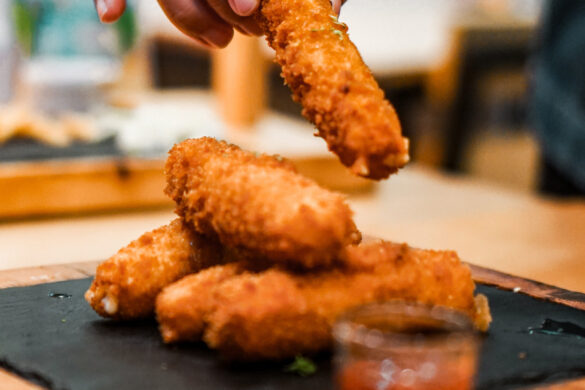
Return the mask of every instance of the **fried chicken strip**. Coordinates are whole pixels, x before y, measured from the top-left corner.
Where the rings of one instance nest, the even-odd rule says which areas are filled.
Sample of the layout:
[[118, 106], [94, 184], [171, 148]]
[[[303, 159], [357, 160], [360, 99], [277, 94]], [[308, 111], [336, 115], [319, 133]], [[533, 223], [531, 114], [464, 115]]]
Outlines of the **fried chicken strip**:
[[326, 140], [330, 150], [337, 154], [343, 164], [349, 167], [355, 174], [374, 179], [386, 178], [408, 162], [408, 140], [401, 135], [401, 127], [396, 113], [364, 63], [357, 49], [347, 36], [347, 26], [338, 22], [329, 0], [263, 0], [257, 16], [270, 45], [276, 52], [276, 61], [282, 66], [282, 75], [292, 91], [294, 100], [302, 104], [304, 116], [317, 126], [319, 135]]
[[215, 241], [194, 233], [179, 218], [169, 224], [144, 234], [139, 238], [120, 250], [113, 256], [98, 266], [96, 276], [85, 297], [96, 312], [101, 316], [124, 320], [144, 318], [153, 315], [156, 295], [166, 286], [190, 273], [196, 272], [208, 266], [221, 263], [222, 259], [221, 246]]
[[262, 155], [258, 156], [222, 141], [205, 137], [183, 141], [172, 148], [166, 164], [167, 185], [165, 192], [178, 204], [177, 213], [198, 232], [205, 235], [216, 235], [222, 244], [254, 258], [267, 259], [274, 264], [285, 264], [302, 268], [332, 265], [343, 247], [361, 240], [352, 218], [352, 213], [342, 195], [325, 190], [309, 179], [297, 174], [290, 163], [278, 157]]
[[462, 264], [455, 253], [413, 249], [404, 244], [379, 242], [347, 248], [345, 267], [306, 274], [298, 274], [274, 268], [255, 274], [232, 265], [228, 268], [219, 266], [188, 277], [164, 289], [157, 300], [156, 312], [164, 342], [204, 339], [211, 348], [218, 349], [225, 358], [240, 360], [278, 359], [303, 354], [310, 354], [329, 348], [332, 342], [331, 329], [338, 316], [349, 308], [362, 304], [397, 299], [451, 307], [466, 313], [480, 330], [486, 330], [491, 319], [485, 297], [474, 297], [474, 287], [469, 268]]
[[189, 275], [172, 284], [158, 295], [156, 302], [156, 314], [162, 338], [167, 343], [188, 340], [196, 341], [201, 339], [205, 326], [206, 315], [211, 312], [214, 306], [213, 300], [215, 288], [225, 281], [243, 272], [240, 264], [230, 263], [230, 264], [214, 266], [198, 273]]

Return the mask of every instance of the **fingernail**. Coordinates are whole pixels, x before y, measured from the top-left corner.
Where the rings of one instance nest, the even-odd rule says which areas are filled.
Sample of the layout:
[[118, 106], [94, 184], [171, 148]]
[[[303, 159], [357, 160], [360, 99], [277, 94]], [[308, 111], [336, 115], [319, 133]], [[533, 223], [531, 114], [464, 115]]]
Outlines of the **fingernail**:
[[241, 16], [248, 16], [254, 12], [258, 5], [258, 0], [229, 0], [231, 6], [235, 13]]
[[106, 0], [96, 0], [96, 8], [98, 15], [100, 19], [101, 20], [108, 11], [108, 4]]

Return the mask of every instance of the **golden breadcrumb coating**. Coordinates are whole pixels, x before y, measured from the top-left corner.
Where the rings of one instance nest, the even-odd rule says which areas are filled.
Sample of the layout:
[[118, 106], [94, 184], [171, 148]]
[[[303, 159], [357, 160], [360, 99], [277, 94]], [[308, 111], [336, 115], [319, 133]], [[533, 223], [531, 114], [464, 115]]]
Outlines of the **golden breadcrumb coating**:
[[201, 336], [210, 347], [219, 350], [225, 358], [241, 360], [278, 359], [303, 354], [311, 354], [331, 347], [331, 326], [342, 312], [357, 305], [394, 299], [401, 299], [429, 304], [446, 306], [460, 310], [470, 316], [480, 330], [486, 330], [490, 320], [488, 306], [482, 306], [480, 313], [473, 295], [475, 287], [468, 267], [462, 264], [454, 252], [426, 251], [411, 248], [404, 244], [378, 242], [347, 248], [344, 267], [303, 274], [273, 268], [257, 273], [246, 271], [236, 265], [213, 267], [165, 288], [157, 301], [156, 311], [164, 341], [199, 340]]
[[208, 266], [221, 263], [221, 246], [215, 241], [193, 233], [179, 218], [169, 224], [144, 234], [139, 238], [120, 250], [113, 256], [98, 266], [95, 279], [84, 297], [99, 315], [116, 319], [135, 319], [153, 316], [156, 296], [162, 288], [190, 273], [196, 272]]
[[285, 264], [302, 268], [311, 268], [330, 265], [336, 260], [343, 247], [361, 240], [352, 218], [352, 213], [342, 195], [323, 189], [311, 180], [297, 174], [290, 163], [278, 157], [262, 155], [258, 156], [222, 141], [205, 137], [181, 142], [171, 149], [166, 165], [167, 186], [165, 191], [178, 205], [177, 212], [201, 234], [216, 235], [223, 245], [259, 259], [266, 259], [275, 264]]
[[347, 35], [347, 25], [338, 22], [329, 0], [262, 0], [257, 16], [269, 44], [276, 52], [276, 61], [282, 66], [282, 75], [292, 91], [294, 100], [302, 104], [304, 116], [317, 126], [319, 136], [325, 139], [330, 149], [339, 156], [341, 162], [358, 175], [374, 179], [386, 178], [408, 162], [408, 140], [402, 137], [400, 124], [395, 111], [384, 95], [356, 48]]
[[[169, 343], [181, 340], [200, 340], [204, 327], [204, 318], [213, 306], [213, 293], [216, 286], [239, 273], [239, 266], [234, 263], [225, 265], [218, 265], [197, 273], [189, 275], [174, 283], [170, 287], [163, 289], [156, 299], [157, 317], [161, 334], [165, 342]], [[182, 310], [175, 309], [182, 306]]]

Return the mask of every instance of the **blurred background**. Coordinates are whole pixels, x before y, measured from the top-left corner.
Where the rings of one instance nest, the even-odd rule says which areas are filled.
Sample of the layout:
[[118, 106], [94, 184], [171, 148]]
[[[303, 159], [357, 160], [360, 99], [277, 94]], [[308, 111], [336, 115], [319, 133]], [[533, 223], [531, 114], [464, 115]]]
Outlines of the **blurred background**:
[[[379, 184], [352, 177], [327, 149], [323, 140], [313, 137], [313, 127], [300, 116], [300, 106], [293, 102], [264, 39], [237, 35], [227, 49], [212, 52], [181, 35], [166, 19], [155, 1], [131, 1], [122, 20], [107, 26], [99, 23], [91, 0], [1, 0], [0, 5], [0, 247], [5, 247], [0, 269], [45, 263], [102, 259], [144, 231], [170, 220], [173, 206], [163, 193], [165, 152], [175, 143], [188, 137], [210, 136], [226, 139], [252, 150], [279, 154], [292, 159], [300, 171], [328, 187], [348, 193], [359, 226], [367, 233], [429, 247], [460, 249], [464, 256], [495, 266], [509, 263], [511, 252], [485, 252], [486, 244], [476, 236], [502, 229], [486, 225], [473, 237], [463, 234], [472, 224], [452, 225], [451, 235], [444, 224], [432, 225], [439, 217], [463, 215], [474, 210], [507, 210], [512, 205], [541, 203], [537, 182], [541, 155], [529, 119], [531, 65], [543, 0], [367, 0], [348, 0], [339, 19], [349, 25], [349, 34], [400, 116], [405, 134], [411, 141], [412, 163], [403, 173]], [[55, 242], [76, 231], [79, 245], [40, 250], [21, 245], [30, 236]], [[523, 208], [523, 216], [532, 215], [531, 208]], [[469, 215], [476, 221], [486, 216]], [[510, 235], [514, 228], [497, 234]]]
[[[0, 7], [0, 160], [3, 177], [9, 176], [15, 162], [36, 162], [31, 167], [43, 170], [50, 161], [68, 159], [67, 169], [79, 163], [91, 173], [91, 162], [117, 161], [117, 173], [124, 172], [129, 178], [135, 169], [146, 174], [161, 167], [151, 160], [161, 160], [172, 144], [184, 138], [208, 135], [227, 139], [264, 152], [278, 153], [296, 160], [303, 171], [324, 184], [348, 192], [369, 190], [372, 183], [351, 178], [325, 149], [323, 141], [312, 137], [313, 127], [300, 117], [300, 106], [292, 101], [270, 50], [262, 39], [237, 36], [226, 51], [210, 51], [181, 35], [166, 19], [155, 2], [131, 2], [123, 18], [112, 26], [99, 24], [91, 0], [5, 0]], [[542, 5], [540, 0], [369, 0], [367, 8], [357, 1], [348, 1], [339, 18], [350, 26], [350, 35], [400, 116], [406, 136], [411, 139], [413, 162], [439, 170], [469, 175], [524, 192], [535, 192], [538, 152], [527, 118], [528, 72], [537, 22]], [[0, 207], [0, 218], [66, 211], [68, 199], [62, 198], [54, 211], [43, 198], [44, 205], [26, 205], [26, 199], [21, 197]], [[128, 206], [150, 205], [155, 199], [134, 193]], [[109, 208], [108, 205], [82, 205], [77, 196], [69, 211]], [[111, 208], [119, 207], [113, 198]]]

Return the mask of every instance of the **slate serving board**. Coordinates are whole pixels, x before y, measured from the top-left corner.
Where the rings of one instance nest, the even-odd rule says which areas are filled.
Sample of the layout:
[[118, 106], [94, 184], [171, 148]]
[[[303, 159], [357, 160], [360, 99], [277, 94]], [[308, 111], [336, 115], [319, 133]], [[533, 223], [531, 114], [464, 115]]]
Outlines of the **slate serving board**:
[[[84, 301], [83, 294], [90, 284], [91, 278], [63, 282], [0, 290], [0, 366], [50, 389], [194, 389], [226, 390], [233, 389], [333, 389], [333, 371], [327, 355], [315, 359], [319, 369], [315, 375], [304, 378], [283, 371], [285, 363], [267, 363], [233, 367], [220, 362], [214, 352], [209, 350], [202, 343], [167, 347], [161, 342], [154, 322], [119, 323], [100, 319]], [[477, 383], [477, 389], [517, 389], [529, 385], [585, 375], [585, 339], [574, 335], [553, 335], [529, 332], [529, 328], [538, 328], [546, 318], [585, 326], [585, 312], [573, 308], [486, 286], [479, 285], [478, 290], [488, 296], [494, 320], [489, 333], [484, 339]]]

